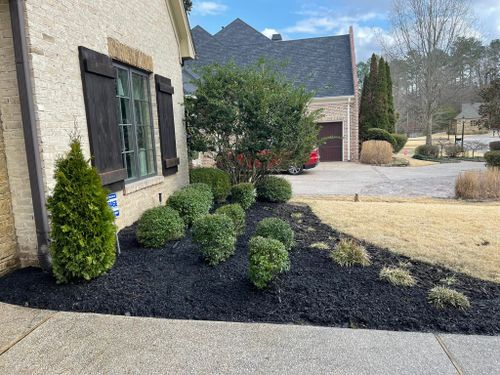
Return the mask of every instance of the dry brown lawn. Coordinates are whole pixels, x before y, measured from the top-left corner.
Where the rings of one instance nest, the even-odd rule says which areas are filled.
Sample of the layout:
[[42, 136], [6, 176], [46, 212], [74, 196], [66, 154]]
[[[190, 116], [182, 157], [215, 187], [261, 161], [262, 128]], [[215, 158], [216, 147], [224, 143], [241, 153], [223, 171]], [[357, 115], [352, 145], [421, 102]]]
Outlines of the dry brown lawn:
[[294, 202], [308, 204], [323, 222], [342, 232], [410, 257], [414, 259], [444, 266], [454, 271], [461, 272], [483, 279], [500, 283], [500, 202], [474, 203], [453, 200], [390, 198], [361, 197], [361, 202], [353, 202], [352, 197], [326, 197], [322, 198], [310, 197], [294, 198]]

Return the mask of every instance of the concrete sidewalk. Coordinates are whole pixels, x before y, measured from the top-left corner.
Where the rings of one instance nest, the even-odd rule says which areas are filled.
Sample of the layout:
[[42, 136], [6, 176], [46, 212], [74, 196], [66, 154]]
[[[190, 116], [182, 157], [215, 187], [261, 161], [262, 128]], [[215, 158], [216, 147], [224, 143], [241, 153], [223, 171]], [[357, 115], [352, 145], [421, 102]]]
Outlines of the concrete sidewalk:
[[0, 303], [0, 374], [305, 374], [498, 374], [500, 367], [500, 337], [489, 337], [344, 329], [306, 326], [190, 321], [54, 312], [22, 308]]

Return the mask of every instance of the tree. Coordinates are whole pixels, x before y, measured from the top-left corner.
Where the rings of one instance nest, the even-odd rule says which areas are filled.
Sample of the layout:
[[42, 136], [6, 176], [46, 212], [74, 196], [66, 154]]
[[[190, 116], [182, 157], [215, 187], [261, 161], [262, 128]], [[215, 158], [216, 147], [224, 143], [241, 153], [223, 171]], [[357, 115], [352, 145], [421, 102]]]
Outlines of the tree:
[[374, 105], [374, 96], [378, 78], [378, 57], [373, 53], [370, 62], [370, 69], [363, 82], [363, 86], [360, 104], [359, 122], [360, 134], [360, 138], [362, 141], [367, 139], [367, 132], [370, 128], [377, 127], [375, 124]]
[[257, 65], [246, 67], [239, 67], [232, 63], [225, 65], [210, 65], [199, 70], [199, 78], [193, 81], [197, 88], [193, 96], [186, 98], [188, 144], [191, 152], [214, 152], [219, 167], [231, 175], [233, 183], [248, 182], [255, 182], [279, 164], [291, 164], [302, 165], [307, 159], [310, 153], [319, 143], [319, 129], [317, 122], [319, 111], [309, 111], [308, 106], [313, 94], [300, 87], [295, 87], [281, 75], [274, 64], [261, 61]]
[[419, 90], [419, 108], [421, 116], [425, 124], [426, 144], [432, 144], [433, 115], [439, 106], [442, 89], [441, 80], [448, 61], [442, 57], [448, 56], [457, 39], [468, 31], [469, 27], [470, 13], [469, 2], [465, 0], [394, 0], [391, 18], [393, 43], [386, 50], [395, 57], [408, 59], [410, 64], [418, 68], [416, 78]]
[[115, 246], [116, 242], [114, 220], [114, 216], [107, 202], [107, 192], [102, 188], [100, 178], [96, 170], [84, 159], [79, 140], [75, 138], [71, 141], [70, 152], [63, 158], [59, 159], [56, 163], [55, 177], [56, 183], [53, 194], [48, 200], [48, 208], [51, 214], [51, 237], [50, 252], [52, 259], [52, 269], [54, 276], [58, 282], [68, 282], [75, 279], [82, 279], [89, 280], [105, 273], [113, 266], [116, 256]]
[[193, 3], [192, 5], [192, 0], [183, 0], [184, 4], [184, 6], [186, 13], [189, 13], [192, 9]]
[[496, 128], [500, 128], [500, 78], [496, 78], [486, 87], [481, 90], [480, 95], [484, 103], [480, 106], [479, 113], [481, 115], [481, 119], [479, 121], [479, 126], [489, 129]]
[[373, 119], [372, 128], [378, 128], [383, 129], [389, 131], [388, 110], [388, 105], [387, 101], [388, 97], [387, 88], [387, 72], [384, 59], [381, 57], [378, 63], [377, 78], [373, 95]]
[[386, 73], [387, 91], [387, 109], [388, 125], [388, 129], [387, 129], [390, 133], [394, 133], [395, 131], [396, 117], [394, 105], [393, 90], [393, 86], [390, 67], [388, 61], [385, 64]]

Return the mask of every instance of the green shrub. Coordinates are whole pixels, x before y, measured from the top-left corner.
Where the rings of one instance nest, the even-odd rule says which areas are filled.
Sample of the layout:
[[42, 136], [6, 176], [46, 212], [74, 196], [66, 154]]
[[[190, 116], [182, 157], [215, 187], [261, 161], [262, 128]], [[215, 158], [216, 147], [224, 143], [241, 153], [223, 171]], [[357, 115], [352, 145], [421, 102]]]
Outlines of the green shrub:
[[407, 135], [403, 134], [397, 134], [393, 133], [395, 134], [391, 134], [395, 141], [395, 144], [393, 144], [394, 151], [395, 153], [399, 153], [404, 147], [406, 144], [408, 140], [408, 139]]
[[445, 154], [451, 158], [455, 158], [459, 156], [463, 153], [463, 150], [461, 146], [454, 144], [450, 144], [445, 146]]
[[428, 158], [438, 158], [439, 154], [439, 147], [435, 145], [421, 145], [415, 148], [415, 155], [416, 155]]
[[461, 293], [455, 290], [446, 287], [438, 286], [431, 289], [428, 294], [428, 301], [437, 308], [453, 307], [458, 309], [465, 310], [470, 307], [470, 303], [468, 297]]
[[48, 200], [47, 206], [51, 214], [51, 237], [50, 252], [52, 259], [52, 272], [58, 283], [64, 283], [78, 279], [90, 280], [107, 272], [114, 264], [116, 257], [116, 242], [114, 216], [107, 203], [107, 192], [102, 188], [100, 178], [96, 170], [89, 165], [82, 153], [80, 142], [74, 138], [71, 143], [69, 152], [64, 158], [60, 158], [56, 163], [54, 176], [56, 183], [53, 194]]
[[380, 279], [388, 282], [393, 285], [398, 286], [403, 286], [410, 287], [415, 285], [415, 280], [408, 270], [403, 268], [385, 267], [380, 270], [379, 277]]
[[256, 229], [255, 235], [267, 238], [271, 238], [280, 241], [284, 245], [287, 250], [290, 250], [294, 244], [294, 233], [290, 226], [288, 222], [278, 218], [265, 218], [258, 223]]
[[494, 141], [489, 143], [489, 147], [491, 151], [500, 151], [500, 141]]
[[290, 183], [286, 180], [282, 178], [274, 176], [265, 176], [258, 182], [256, 186], [257, 192], [257, 196], [260, 200], [265, 201], [276, 203], [285, 203], [291, 198], [292, 194], [292, 189]]
[[370, 258], [364, 247], [357, 243], [352, 240], [348, 240], [342, 239], [338, 244], [335, 249], [332, 250], [330, 255], [332, 260], [341, 266], [348, 267], [356, 265], [367, 266], [371, 264]]
[[185, 224], [177, 211], [170, 207], [162, 206], [145, 211], [138, 222], [136, 233], [137, 240], [141, 246], [148, 248], [160, 248], [164, 246], [166, 242], [179, 239], [184, 236], [185, 228]]
[[367, 135], [366, 140], [373, 140], [386, 141], [392, 145], [393, 149], [396, 149], [397, 145], [397, 142], [393, 135], [384, 129], [376, 128], [372, 128], [367, 130]]
[[215, 212], [217, 214], [224, 214], [231, 218], [233, 222], [235, 229], [237, 235], [243, 233], [245, 226], [245, 219], [246, 215], [244, 210], [241, 205], [236, 203], [237, 204], [230, 204], [219, 207]]
[[187, 186], [173, 193], [167, 200], [167, 206], [171, 207], [177, 211], [187, 226], [190, 226], [197, 219], [209, 213], [210, 209], [212, 208], [213, 202], [203, 189]]
[[210, 187], [210, 186], [204, 183], [192, 183], [194, 184], [190, 184], [189, 187], [197, 190], [204, 194], [206, 199], [211, 201], [212, 203], [214, 200], [214, 196]]
[[270, 281], [272, 281], [278, 274], [289, 270], [290, 266], [289, 254], [285, 247], [281, 242], [274, 239], [257, 236], [252, 238], [249, 242], [249, 277], [251, 281], [257, 288], [261, 289], [267, 287]]
[[251, 183], [242, 183], [232, 186], [231, 191], [231, 202], [240, 204], [242, 208], [246, 210], [251, 207], [252, 204], [255, 203], [256, 197], [256, 191], [255, 186]]
[[488, 166], [493, 167], [500, 167], [500, 151], [489, 151], [484, 154], [484, 157], [486, 161]]
[[206, 215], [196, 220], [193, 225], [192, 234], [194, 242], [200, 246], [200, 250], [207, 262], [211, 265], [216, 265], [226, 260], [235, 253], [236, 235], [233, 222], [227, 215], [219, 214]]
[[231, 187], [231, 183], [229, 174], [222, 170], [215, 168], [195, 168], [190, 171], [190, 179], [191, 183], [204, 183], [210, 186], [215, 199], [217, 202], [225, 201], [229, 193]]

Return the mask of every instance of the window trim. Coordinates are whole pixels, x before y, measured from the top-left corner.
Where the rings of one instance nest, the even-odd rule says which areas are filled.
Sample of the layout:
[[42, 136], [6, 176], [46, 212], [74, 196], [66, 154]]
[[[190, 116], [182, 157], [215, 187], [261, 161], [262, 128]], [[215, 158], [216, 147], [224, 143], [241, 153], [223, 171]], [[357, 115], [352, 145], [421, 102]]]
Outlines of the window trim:
[[[133, 137], [135, 158], [134, 169], [136, 173], [135, 177], [128, 178], [128, 171], [127, 173], [127, 177], [124, 182], [127, 184], [144, 180], [153, 177], [158, 176], [157, 158], [153, 112], [153, 107], [151, 91], [151, 73], [141, 69], [113, 60], [113, 66], [115, 70], [120, 69], [127, 71], [128, 75], [129, 91], [129, 110], [131, 114], [131, 124], [133, 131]], [[137, 132], [137, 126], [136, 114], [134, 109], [133, 84], [132, 74], [134, 73], [145, 78], [147, 86], [146, 88], [149, 107], [149, 115], [150, 123], [153, 158], [153, 172], [144, 176], [140, 176], [140, 169], [139, 150]], [[121, 123], [119, 118], [116, 125], [120, 128], [120, 122]], [[124, 137], [121, 128], [120, 130], [120, 137]], [[122, 149], [122, 161], [123, 159], [123, 147]], [[117, 83], [115, 73], [115, 84]], [[127, 169], [124, 161], [124, 168]], [[116, 95], [116, 99], [118, 99], [118, 95]]]

